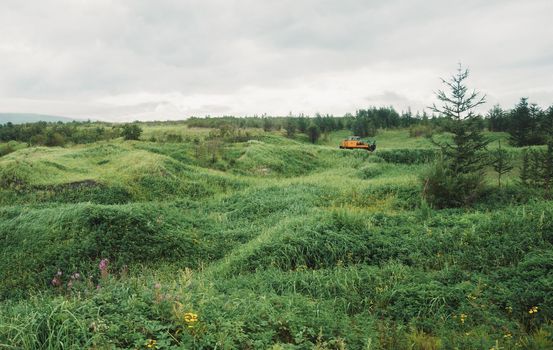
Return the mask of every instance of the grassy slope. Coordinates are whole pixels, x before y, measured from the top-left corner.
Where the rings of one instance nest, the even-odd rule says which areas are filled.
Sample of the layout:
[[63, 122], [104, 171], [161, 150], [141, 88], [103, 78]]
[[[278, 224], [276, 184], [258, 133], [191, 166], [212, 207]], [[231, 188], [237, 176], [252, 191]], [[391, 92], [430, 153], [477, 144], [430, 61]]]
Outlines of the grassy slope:
[[[433, 211], [421, 203], [419, 177], [426, 165], [416, 161], [432, 144], [426, 139], [408, 139], [406, 130], [382, 132], [377, 138], [379, 148], [376, 153], [338, 150], [335, 146], [345, 133], [332, 134], [317, 147], [255, 130], [256, 140], [224, 145], [216, 163], [198, 161], [193, 143], [110, 142], [69, 148], [26, 148], [0, 158], [2, 181], [0, 216], [0, 296], [4, 299], [0, 312], [0, 343], [30, 348], [45, 344], [44, 348], [82, 348], [141, 348], [152, 338], [161, 349], [179, 345], [186, 348], [361, 348], [489, 348], [493, 346], [546, 349], [551, 347], [551, 297], [553, 257], [552, 252], [551, 202], [507, 205], [518, 194], [511, 190], [498, 200], [490, 197], [478, 210]], [[145, 134], [180, 133], [185, 137], [196, 131], [177, 126], [153, 125]], [[110, 278], [101, 278], [97, 265], [101, 258], [110, 258]], [[190, 324], [183, 320], [186, 312], [198, 313], [200, 321]], [[49, 282], [60, 269], [63, 286], [53, 287]], [[69, 275], [77, 271], [86, 277], [73, 282]], [[383, 162], [379, 155], [402, 163]], [[538, 305], [536, 314], [527, 311]]]

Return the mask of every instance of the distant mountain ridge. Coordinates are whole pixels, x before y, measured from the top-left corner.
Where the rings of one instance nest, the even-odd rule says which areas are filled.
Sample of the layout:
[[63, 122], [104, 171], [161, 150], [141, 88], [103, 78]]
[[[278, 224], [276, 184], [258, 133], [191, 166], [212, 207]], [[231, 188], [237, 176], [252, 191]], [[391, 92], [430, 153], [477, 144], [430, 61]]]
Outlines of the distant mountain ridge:
[[71, 118], [67, 117], [48, 115], [37, 114], [27, 113], [0, 113], [0, 124], [4, 124], [10, 122], [16, 124], [31, 123], [40, 121], [51, 122], [56, 122], [60, 121], [65, 122], [70, 122], [78, 119]]

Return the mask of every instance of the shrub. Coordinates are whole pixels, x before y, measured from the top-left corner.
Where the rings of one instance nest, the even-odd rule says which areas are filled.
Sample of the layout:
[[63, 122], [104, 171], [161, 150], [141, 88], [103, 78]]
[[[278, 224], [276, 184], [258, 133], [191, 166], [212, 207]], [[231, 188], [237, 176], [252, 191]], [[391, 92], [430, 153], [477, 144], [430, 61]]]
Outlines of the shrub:
[[438, 151], [434, 149], [418, 149], [414, 148], [412, 149], [390, 149], [378, 150], [376, 153], [379, 157], [390, 163], [407, 164], [418, 164], [429, 163], [435, 160], [437, 155], [438, 155]]
[[430, 204], [436, 208], [460, 207], [470, 205], [474, 203], [481, 197], [484, 190], [481, 174], [477, 173], [464, 174], [454, 173], [445, 165], [443, 159], [433, 164], [423, 177], [424, 186], [423, 189], [423, 196]]
[[0, 145], [0, 157], [4, 156], [11, 153], [15, 151], [15, 148], [9, 143], [5, 143], [7, 144]]
[[65, 144], [65, 140], [64, 136], [57, 132], [51, 132], [53, 131], [46, 133], [46, 138], [45, 145], [50, 147], [57, 146], [62, 146]]
[[138, 140], [140, 136], [142, 133], [142, 129], [138, 124], [134, 123], [135, 124], [126, 124], [124, 125], [121, 133], [124, 139], [127, 140]]
[[384, 169], [382, 165], [373, 164], [369, 164], [362, 167], [358, 170], [359, 177], [362, 179], [369, 179], [377, 177], [384, 173], [386, 169]]

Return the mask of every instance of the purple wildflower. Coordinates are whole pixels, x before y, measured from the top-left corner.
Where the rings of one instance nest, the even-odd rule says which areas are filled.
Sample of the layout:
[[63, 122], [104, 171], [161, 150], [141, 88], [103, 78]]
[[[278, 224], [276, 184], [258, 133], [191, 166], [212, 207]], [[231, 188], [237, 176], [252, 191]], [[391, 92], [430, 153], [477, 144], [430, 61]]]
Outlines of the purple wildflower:
[[107, 269], [109, 263], [109, 260], [107, 259], [102, 259], [99, 264], [99, 269], [102, 271], [108, 270]]

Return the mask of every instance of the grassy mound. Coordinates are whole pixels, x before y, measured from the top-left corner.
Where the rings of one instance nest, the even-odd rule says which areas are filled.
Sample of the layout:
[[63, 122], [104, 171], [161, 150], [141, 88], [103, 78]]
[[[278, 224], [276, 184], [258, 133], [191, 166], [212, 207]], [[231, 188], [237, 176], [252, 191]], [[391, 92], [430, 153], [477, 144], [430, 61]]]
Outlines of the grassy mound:
[[259, 141], [249, 141], [247, 145], [238, 158], [233, 161], [233, 171], [240, 174], [265, 176], [269, 175], [284, 176], [296, 176], [306, 174], [322, 166], [323, 164], [311, 147], [300, 145], [289, 145], [278, 147], [274, 144], [271, 144]]
[[215, 223], [199, 210], [190, 208], [190, 203], [156, 204], [134, 204], [114, 206], [106, 206], [87, 204], [55, 206], [47, 208], [27, 209], [23, 207], [14, 207], [0, 210], [0, 239], [3, 243], [0, 249], [0, 278], [3, 282], [0, 289], [0, 298], [25, 294], [30, 290], [48, 289], [49, 283], [58, 271], [62, 271], [66, 279], [73, 273], [77, 272], [87, 276], [97, 270], [97, 265], [101, 259], [109, 259], [114, 270], [120, 270], [123, 266], [154, 265], [162, 261], [171, 262], [180, 267], [197, 267], [202, 263], [218, 259], [233, 245], [232, 240], [222, 240]]
[[60, 202], [68, 203], [89, 202], [104, 204], [114, 204], [141, 201], [164, 200], [170, 198], [203, 198], [219, 193], [241, 188], [245, 185], [243, 181], [209, 170], [186, 164], [184, 159], [178, 160], [127, 145], [109, 144], [99, 144], [89, 147], [81, 147], [76, 149], [46, 148], [32, 148], [19, 151], [2, 158], [0, 162], [0, 191], [2, 195], [0, 204]]

